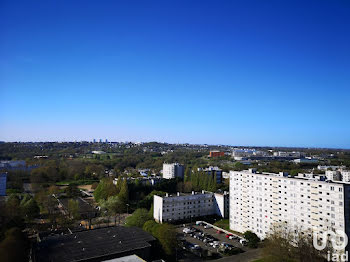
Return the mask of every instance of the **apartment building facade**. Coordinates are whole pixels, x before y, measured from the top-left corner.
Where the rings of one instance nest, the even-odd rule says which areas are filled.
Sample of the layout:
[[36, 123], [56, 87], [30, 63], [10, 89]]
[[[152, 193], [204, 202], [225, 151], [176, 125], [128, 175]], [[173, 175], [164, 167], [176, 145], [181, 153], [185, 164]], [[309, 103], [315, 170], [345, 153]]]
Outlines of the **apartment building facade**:
[[329, 170], [325, 171], [325, 174], [327, 178], [327, 180], [338, 181], [346, 182], [350, 182], [350, 171], [344, 169], [340, 169], [338, 170]]
[[184, 177], [184, 166], [178, 163], [173, 163], [167, 164], [169, 163], [164, 163], [163, 166], [163, 178], [166, 179], [172, 179], [177, 177], [182, 178]]
[[276, 174], [268, 173], [256, 173], [253, 169], [242, 171], [230, 171], [230, 227], [231, 229], [242, 233], [249, 230], [255, 233], [262, 239], [266, 238], [274, 224], [287, 223], [289, 228], [293, 228], [303, 232], [311, 232], [315, 229], [320, 233], [330, 230], [342, 230], [349, 234], [349, 222], [350, 214], [349, 210], [350, 198], [350, 184], [330, 182], [320, 177], [313, 177], [300, 175], [296, 178], [290, 177], [283, 173]]
[[158, 223], [169, 222], [173, 222], [181, 220], [189, 220], [193, 218], [206, 216], [211, 215], [217, 215], [223, 217], [228, 217], [229, 199], [229, 195], [226, 191], [222, 194], [215, 193], [203, 191], [201, 192], [193, 192], [190, 194], [177, 193], [176, 195], [171, 195], [167, 194], [165, 197], [154, 195], [154, 218]]
[[217, 184], [221, 184], [222, 182], [223, 177], [222, 173], [223, 173], [221, 169], [219, 167], [215, 166], [210, 166], [206, 168], [198, 168], [197, 170], [201, 172], [205, 172], [207, 175], [214, 176]]

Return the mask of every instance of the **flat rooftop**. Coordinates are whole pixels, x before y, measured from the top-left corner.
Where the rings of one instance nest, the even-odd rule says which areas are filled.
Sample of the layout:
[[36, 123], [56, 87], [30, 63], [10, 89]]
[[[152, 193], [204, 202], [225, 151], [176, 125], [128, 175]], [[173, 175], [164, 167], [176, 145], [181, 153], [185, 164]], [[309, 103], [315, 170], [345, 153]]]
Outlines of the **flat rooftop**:
[[[326, 176], [323, 174], [312, 174], [300, 173], [297, 175], [293, 176], [286, 174], [288, 173], [280, 172], [279, 174], [275, 173], [261, 172], [253, 172], [249, 170], [244, 170], [240, 171], [229, 171], [231, 172], [242, 173], [254, 175], [261, 175], [277, 177], [286, 178], [291, 179], [304, 180], [312, 182], [329, 183], [337, 184], [350, 185], [350, 182], [339, 181], [335, 180], [327, 180]], [[320, 177], [324, 177], [324, 180], [320, 179]]]
[[115, 257], [122, 256], [123, 253], [150, 247], [150, 243], [156, 239], [148, 233], [136, 227], [129, 227], [117, 226], [115, 227], [110, 227], [77, 232], [72, 234], [51, 236], [44, 239], [38, 243], [35, 250], [36, 256], [36, 261], [47, 262], [85, 261], [86, 260], [100, 258], [102, 262], [104, 257], [110, 256], [107, 260], [115, 255]]

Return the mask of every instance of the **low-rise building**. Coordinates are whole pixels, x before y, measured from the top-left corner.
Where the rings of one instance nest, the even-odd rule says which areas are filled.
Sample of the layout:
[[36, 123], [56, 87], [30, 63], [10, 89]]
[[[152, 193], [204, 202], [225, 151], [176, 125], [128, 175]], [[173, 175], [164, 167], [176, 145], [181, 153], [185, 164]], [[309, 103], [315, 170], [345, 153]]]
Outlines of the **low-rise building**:
[[[127, 177], [120, 180], [127, 179], [127, 181], [132, 183], [134, 182], [138, 182], [143, 184], [144, 185], [149, 185], [153, 186], [159, 183], [163, 180], [163, 178], [159, 176], [155, 176], [151, 177], [136, 177], [138, 178], [132, 177]], [[114, 178], [113, 180], [113, 184], [117, 185], [119, 178]]]
[[277, 151], [278, 152], [274, 152], [273, 155], [278, 157], [291, 158], [302, 158], [306, 155], [304, 153], [300, 152], [294, 152], [296, 151], [291, 152], [287, 152]]
[[209, 156], [210, 157], [221, 157], [225, 155], [225, 152], [217, 151], [210, 151]]
[[319, 170], [324, 170], [322, 171], [328, 170], [330, 169], [334, 171], [337, 170], [345, 169], [347, 167], [343, 166], [338, 166], [322, 165], [318, 165], [317, 168]]
[[206, 216], [213, 215], [217, 215], [223, 217], [228, 217], [229, 195], [226, 191], [222, 194], [209, 192], [205, 191], [199, 192], [194, 192], [194, 191], [190, 194], [177, 193], [176, 195], [157, 196], [156, 194], [154, 197], [154, 218], [157, 222], [161, 223], [166, 222], [173, 222], [181, 220], [189, 220], [193, 218]]
[[198, 171], [201, 171], [206, 173], [206, 174], [214, 176], [216, 178], [216, 182], [217, 184], [221, 184], [222, 182], [222, 178], [223, 178], [222, 174], [222, 170], [216, 166], [217, 167], [210, 166], [207, 168], [198, 168]]
[[294, 159], [293, 162], [296, 163], [310, 163], [310, 164], [314, 163], [318, 163], [319, 161], [318, 159], [310, 158], [300, 158], [298, 159]]

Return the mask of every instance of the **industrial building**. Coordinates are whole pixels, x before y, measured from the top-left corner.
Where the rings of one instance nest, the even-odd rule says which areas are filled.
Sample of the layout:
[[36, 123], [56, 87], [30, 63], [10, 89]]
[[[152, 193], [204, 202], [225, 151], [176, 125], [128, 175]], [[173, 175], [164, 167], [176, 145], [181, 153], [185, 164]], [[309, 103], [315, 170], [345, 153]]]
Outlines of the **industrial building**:
[[83, 231], [70, 234], [50, 236], [39, 240], [33, 251], [33, 262], [59, 262], [82, 261], [89, 262], [104, 261], [132, 255], [136, 255], [147, 261], [151, 258], [151, 248], [155, 238], [148, 233], [139, 228], [131, 227], [115, 226], [117, 227], [110, 227]]

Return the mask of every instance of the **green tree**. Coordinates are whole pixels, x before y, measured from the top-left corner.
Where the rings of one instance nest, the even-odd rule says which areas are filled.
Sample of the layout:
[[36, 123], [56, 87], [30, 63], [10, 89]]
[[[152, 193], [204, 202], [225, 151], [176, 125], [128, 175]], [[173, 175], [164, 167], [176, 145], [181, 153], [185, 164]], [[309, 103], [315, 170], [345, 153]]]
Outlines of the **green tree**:
[[80, 191], [76, 185], [70, 184], [65, 190], [66, 193], [68, 198], [73, 198], [77, 197], [81, 195]]
[[212, 192], [216, 192], [217, 188], [217, 183], [216, 174], [214, 174], [213, 179]]
[[102, 206], [105, 209], [109, 212], [110, 215], [114, 216], [115, 224], [116, 226], [116, 216], [121, 214], [124, 210], [125, 208], [123, 203], [119, 198], [118, 196], [111, 196], [105, 201], [104, 202]]
[[208, 179], [208, 183], [207, 188], [208, 191], [215, 192], [214, 189], [214, 178], [211, 174]]
[[74, 219], [78, 219], [80, 217], [79, 210], [79, 203], [78, 201], [73, 199], [69, 199], [68, 204], [68, 211], [70, 216]]
[[142, 228], [146, 221], [147, 221], [153, 218], [150, 215], [148, 210], [143, 208], [139, 209], [136, 209], [133, 214], [126, 219], [126, 226], [133, 226]]
[[40, 213], [40, 209], [36, 201], [32, 198], [28, 199], [30, 200], [24, 201], [23, 202], [24, 198], [21, 202], [21, 204], [20, 206], [23, 217], [25, 217], [25, 219], [30, 221], [31, 220], [38, 216]]
[[247, 241], [248, 239], [248, 246], [252, 248], [257, 248], [258, 246], [258, 244], [260, 240], [258, 236], [254, 233], [251, 231], [247, 231], [244, 233], [244, 237]]
[[158, 224], [153, 220], [149, 220], [145, 222], [143, 226], [143, 230], [153, 235], [157, 234], [156, 233], [156, 230], [160, 224]]
[[191, 169], [187, 166], [185, 170], [184, 177], [184, 183], [189, 182], [191, 178]]
[[102, 179], [97, 187], [94, 192], [94, 197], [97, 202], [98, 202], [101, 200], [106, 200], [111, 196], [117, 195], [117, 189], [115, 185], [113, 183], [112, 179]]
[[127, 179], [123, 179], [123, 180], [120, 191], [118, 195], [119, 198], [121, 202], [122, 202], [125, 207], [127, 203], [128, 205], [129, 199], [129, 195]]
[[173, 225], [167, 224], [161, 224], [157, 229], [156, 236], [158, 239], [166, 255], [172, 255], [175, 253], [175, 249], [177, 245], [176, 238], [176, 233], [175, 228]]
[[[312, 238], [308, 236], [308, 232], [305, 234], [295, 234], [295, 228], [291, 229], [288, 224], [284, 223], [279, 223], [272, 226], [271, 231], [267, 238], [264, 241], [263, 254], [267, 257], [269, 257], [269, 261], [274, 262], [284, 261], [287, 262], [296, 262], [294, 261], [307, 262], [311, 261], [314, 262], [323, 262], [328, 252], [332, 255], [332, 250], [329, 246], [324, 249], [320, 251], [316, 250], [313, 246]], [[302, 232], [298, 228], [297, 231]]]

